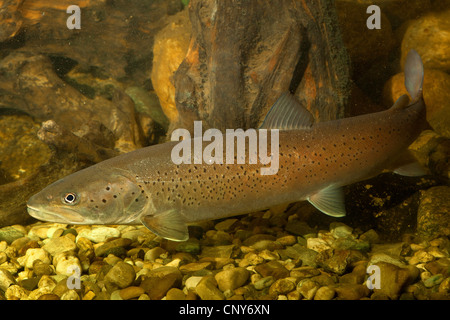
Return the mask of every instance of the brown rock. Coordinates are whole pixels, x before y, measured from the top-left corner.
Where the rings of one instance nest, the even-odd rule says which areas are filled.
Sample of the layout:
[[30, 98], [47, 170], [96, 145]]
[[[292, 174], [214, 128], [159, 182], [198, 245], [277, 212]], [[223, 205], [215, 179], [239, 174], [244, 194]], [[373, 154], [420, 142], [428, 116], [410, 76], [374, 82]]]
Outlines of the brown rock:
[[134, 268], [130, 264], [120, 261], [113, 266], [105, 276], [105, 281], [106, 281], [122, 289], [130, 286], [135, 279], [136, 275]]
[[153, 66], [151, 76], [152, 84], [159, 98], [163, 110], [167, 117], [171, 122], [175, 122], [178, 118], [178, 112], [175, 105], [175, 88], [172, 82], [172, 78], [173, 74], [178, 68], [185, 56], [189, 46], [191, 30], [191, 25], [189, 18], [188, 10], [186, 9], [170, 17], [168, 25], [159, 32], [155, 37], [153, 49]]
[[282, 265], [278, 262], [273, 260], [263, 264], [258, 265], [255, 267], [255, 271], [262, 275], [264, 277], [272, 276], [276, 279], [280, 279], [289, 276], [289, 271]]
[[223, 300], [226, 298], [225, 297], [221, 291], [217, 288], [217, 283], [214, 278], [210, 276], [206, 276], [199, 282], [195, 289], [196, 292], [199, 297], [203, 300]]
[[450, 187], [446, 186], [437, 186], [421, 192], [420, 203], [417, 216], [417, 229], [418, 233], [427, 238], [432, 238], [441, 235], [446, 236], [450, 236]]
[[172, 288], [167, 292], [166, 296], [166, 300], [186, 300], [186, 296], [183, 291], [177, 288]]
[[380, 275], [379, 284], [379, 288], [377, 288], [377, 284], [375, 279], [374, 288], [374, 292], [383, 293], [391, 299], [396, 300], [400, 295], [403, 288], [417, 278], [419, 274], [419, 272], [417, 268], [413, 266], [409, 266], [406, 268], [401, 268], [392, 264], [383, 262], [380, 262], [375, 265], [379, 267], [379, 277]]
[[141, 287], [133, 286], [131, 286], [120, 290], [119, 295], [120, 293], [120, 297], [124, 300], [127, 300], [139, 297], [141, 294], [145, 293], [145, 290]]
[[328, 286], [324, 286], [319, 288], [314, 296], [314, 300], [330, 300], [334, 298], [336, 292], [335, 289], [332, 288]]
[[151, 300], [158, 300], [162, 299], [171, 288], [178, 285], [179, 282], [177, 274], [173, 273], [169, 273], [161, 277], [156, 277], [152, 276], [144, 279], [140, 285], [145, 291]]
[[218, 286], [221, 291], [233, 290], [245, 284], [250, 276], [250, 272], [244, 268], [238, 267], [234, 268], [230, 268], [220, 272], [215, 275], [215, 279], [217, 282]]
[[425, 67], [431, 69], [436, 69], [444, 71], [450, 71], [450, 37], [449, 33], [450, 29], [450, 10], [441, 11], [431, 12], [420, 18], [409, 23], [403, 37], [401, 48], [402, 50], [402, 66], [406, 58], [406, 56], [410, 49], [415, 49], [421, 56]]
[[269, 290], [269, 294], [284, 295], [285, 295], [294, 290], [296, 287], [295, 283], [287, 279], [278, 279], [280, 280], [276, 280], [270, 287]]
[[338, 299], [347, 300], [358, 300], [369, 295], [370, 291], [367, 287], [366, 285], [350, 284], [340, 283], [334, 288]]

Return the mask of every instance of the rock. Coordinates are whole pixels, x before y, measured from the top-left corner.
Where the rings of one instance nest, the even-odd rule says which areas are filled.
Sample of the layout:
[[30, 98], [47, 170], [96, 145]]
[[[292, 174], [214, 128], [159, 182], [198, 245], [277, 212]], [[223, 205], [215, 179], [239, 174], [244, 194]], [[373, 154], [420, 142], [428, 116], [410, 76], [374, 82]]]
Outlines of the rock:
[[167, 252], [168, 251], [160, 247], [155, 247], [147, 251], [144, 257], [144, 260], [147, 261], [154, 261], [158, 258], [163, 254]]
[[327, 271], [329, 271], [339, 275], [342, 275], [346, 271], [348, 266], [350, 262], [351, 252], [350, 250], [326, 250], [328, 251], [323, 251], [318, 255], [316, 260], [319, 265], [323, 267]]
[[420, 250], [416, 251], [409, 261], [409, 264], [414, 265], [416, 265], [420, 263], [425, 263], [433, 261], [435, 259], [433, 255], [424, 250]]
[[119, 257], [120, 256], [126, 255], [126, 251], [125, 247], [128, 247], [132, 242], [132, 240], [125, 238], [119, 238], [114, 240], [106, 242], [106, 243], [100, 246], [95, 249], [95, 255], [100, 257], [102, 256], [106, 256], [110, 254], [114, 254], [114, 255]]
[[189, 19], [188, 11], [186, 9], [171, 17], [168, 25], [159, 32], [155, 37], [153, 49], [153, 66], [151, 76], [152, 84], [160, 101], [162, 109], [170, 122], [175, 123], [178, 119], [178, 112], [175, 105], [175, 88], [172, 82], [172, 76], [183, 60], [187, 52], [190, 40], [191, 27]]
[[62, 294], [62, 297], [61, 295], [60, 300], [80, 300], [80, 296], [78, 294], [75, 290], [71, 289]]
[[360, 240], [367, 241], [371, 244], [375, 244], [379, 242], [379, 236], [377, 232], [375, 230], [371, 229], [366, 232], [362, 234], [359, 238]]
[[40, 296], [37, 300], [60, 300], [60, 297], [55, 294], [44, 294]]
[[31, 248], [26, 251], [26, 255], [17, 259], [20, 264], [30, 269], [33, 267], [33, 263], [37, 260], [39, 260], [45, 263], [50, 263], [50, 256], [47, 251], [41, 248]]
[[131, 285], [135, 279], [136, 275], [134, 268], [130, 264], [123, 262], [118, 262], [108, 272], [105, 277], [105, 281], [106, 281], [115, 286], [122, 289], [127, 287]]
[[291, 246], [297, 243], [297, 241], [296, 237], [291, 235], [287, 235], [276, 239], [277, 242], [284, 246]]
[[305, 266], [317, 267], [316, 259], [319, 253], [311, 249], [305, 248], [305, 247], [298, 244], [296, 244], [291, 247], [287, 247], [283, 252], [284, 254], [293, 259], [299, 259], [302, 261], [302, 265]]
[[254, 270], [260, 274], [264, 277], [272, 276], [273, 278], [277, 280], [289, 276], [289, 271], [282, 265], [279, 262], [275, 261], [269, 261], [269, 262], [255, 266]]
[[179, 269], [181, 273], [186, 274], [197, 272], [203, 270], [212, 269], [212, 263], [210, 262], [195, 262], [193, 263], [182, 265]]
[[159, 277], [157, 276], [151, 276], [143, 280], [140, 286], [143, 288], [151, 300], [159, 300], [163, 298], [166, 294], [170, 288], [175, 287], [179, 281], [177, 274], [171, 273]]
[[194, 290], [198, 284], [204, 277], [202, 276], [190, 276], [185, 282], [185, 287], [189, 290]]
[[27, 300], [30, 292], [27, 290], [23, 288], [18, 285], [12, 285], [8, 287], [5, 293], [5, 296], [7, 300]]
[[37, 276], [50, 275], [54, 273], [55, 271], [53, 266], [48, 263], [45, 263], [39, 260], [36, 260], [33, 264], [33, 271]]
[[442, 274], [447, 277], [450, 275], [450, 259], [448, 258], [442, 258], [425, 264], [425, 269], [429, 271], [430, 273], [434, 275], [438, 274]]
[[322, 286], [324, 287], [320, 287], [316, 292], [314, 296], [314, 300], [332, 300], [334, 297], [336, 293], [335, 289], [332, 288], [328, 286]]
[[331, 247], [327, 241], [323, 239], [319, 238], [308, 238], [307, 241], [307, 248], [315, 251], [319, 253], [327, 250], [331, 249]]
[[210, 276], [206, 276], [199, 282], [195, 289], [196, 292], [199, 297], [203, 300], [224, 300], [225, 298], [224, 294], [217, 288], [217, 284], [214, 278]]
[[21, 228], [18, 228], [14, 226], [8, 226], [0, 229], [0, 241], [5, 241], [9, 244], [10, 244], [15, 240], [23, 237], [26, 235], [26, 231]]
[[77, 247], [74, 241], [69, 237], [63, 236], [65, 237], [60, 237], [49, 239], [42, 248], [48, 252], [50, 253], [50, 255], [54, 256], [59, 253], [70, 251], [74, 251]]
[[444, 276], [442, 274], [438, 274], [433, 276], [432, 276], [427, 279], [424, 281], [423, 282], [424, 286], [428, 288], [432, 288], [434, 286], [438, 285], [444, 280]]
[[119, 293], [121, 299], [126, 300], [137, 298], [142, 294], [146, 292], [145, 291], [142, 287], [131, 286], [120, 290]]
[[232, 254], [235, 247], [234, 245], [225, 245], [227, 246], [207, 247], [203, 247], [201, 252], [200, 257], [204, 257], [223, 258], [230, 258]]
[[186, 296], [183, 291], [177, 288], [172, 288], [167, 292], [166, 296], [166, 300], [186, 300]]
[[271, 286], [275, 281], [274, 277], [270, 276], [268, 276], [255, 281], [254, 286], [256, 290], [262, 290]]
[[0, 268], [0, 291], [1, 289], [4, 293], [9, 287], [9, 286], [17, 284], [12, 274], [7, 270]]
[[74, 274], [75, 273], [80, 273], [81, 275], [81, 264], [78, 258], [78, 257], [72, 255], [66, 252], [56, 254], [53, 260], [53, 265], [55, 266], [55, 270], [56, 274], [58, 274], [70, 276]]
[[310, 279], [303, 279], [298, 282], [297, 287], [297, 291], [299, 291], [304, 298], [308, 300], [312, 300], [320, 286], [318, 283]]
[[358, 300], [360, 299], [368, 296], [370, 292], [366, 285], [340, 283], [340, 284], [336, 285], [334, 289], [336, 293], [337, 298], [340, 300]]
[[239, 220], [235, 218], [231, 218], [233, 219], [227, 219], [216, 224], [215, 224], [214, 228], [218, 231], [229, 231]]
[[340, 222], [334, 222], [330, 224], [330, 231], [332, 235], [336, 238], [346, 238], [352, 235], [353, 229], [345, 224]]
[[432, 238], [441, 235], [446, 236], [450, 236], [450, 187], [446, 186], [437, 186], [421, 192], [420, 203], [417, 218], [417, 232], [425, 238]]
[[309, 226], [306, 222], [297, 220], [291, 220], [289, 221], [288, 221], [285, 227], [285, 230], [295, 235], [303, 236], [308, 234], [312, 234], [315, 233], [315, 230]]
[[[427, 120], [435, 132], [444, 137], [450, 138], [450, 115], [449, 117], [450, 109], [450, 95], [449, 91], [450, 85], [450, 75], [440, 70], [426, 69], [424, 76], [423, 93], [427, 111]], [[390, 106], [400, 96], [407, 93], [404, 83], [404, 73], [398, 73], [389, 80], [386, 83], [383, 90], [383, 103]]]
[[290, 271], [290, 276], [296, 278], [300, 279], [309, 278], [316, 276], [320, 274], [320, 270], [313, 267], [304, 266], [306, 267], [301, 267], [295, 268]]
[[292, 291], [296, 289], [296, 284], [290, 280], [286, 279], [280, 279], [276, 281], [270, 286], [269, 290], [269, 294], [284, 295], [285, 295]]
[[249, 271], [244, 268], [238, 267], [234, 268], [230, 268], [220, 272], [215, 275], [215, 279], [218, 285], [219, 289], [223, 292], [229, 290], [233, 290], [245, 284], [247, 281], [250, 275]]
[[199, 254], [201, 251], [200, 241], [198, 239], [191, 237], [186, 241], [177, 243], [176, 247], [176, 251], [179, 252], [184, 252], [194, 254]]
[[450, 277], [448, 277], [444, 279], [439, 286], [438, 291], [439, 293], [448, 294], [450, 293]]
[[120, 231], [115, 228], [100, 226], [102, 227], [95, 227], [91, 229], [83, 229], [78, 233], [77, 240], [77, 242], [80, 237], [84, 237], [95, 243], [105, 242], [107, 239], [120, 236]]
[[432, 174], [448, 177], [449, 175], [449, 167], [447, 162], [450, 151], [449, 140], [432, 130], [425, 130], [420, 135], [410, 146], [409, 148], [422, 166], [429, 169]]
[[450, 38], [449, 34], [450, 26], [450, 9], [433, 12], [428, 13], [422, 17], [408, 23], [406, 30], [403, 36], [401, 47], [402, 57], [402, 65], [403, 67], [406, 56], [410, 49], [415, 49], [421, 55], [425, 68], [441, 70], [446, 72], [450, 71]]
[[[418, 277], [419, 273], [418, 269], [412, 266], [408, 266], [407, 268], [401, 268], [392, 264], [383, 262], [379, 262], [376, 266], [378, 266], [379, 270], [379, 286], [377, 286], [377, 279], [375, 278], [374, 288], [374, 292], [380, 293], [384, 294], [391, 299], [398, 299], [402, 289], [408, 284], [414, 281]], [[376, 276], [376, 273], [373, 275]]]

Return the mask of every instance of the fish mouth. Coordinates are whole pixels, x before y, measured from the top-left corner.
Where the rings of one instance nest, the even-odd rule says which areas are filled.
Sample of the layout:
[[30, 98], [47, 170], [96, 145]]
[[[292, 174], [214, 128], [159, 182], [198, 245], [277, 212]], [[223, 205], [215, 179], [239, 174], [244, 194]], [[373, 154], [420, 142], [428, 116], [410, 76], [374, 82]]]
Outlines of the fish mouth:
[[48, 211], [44, 209], [34, 207], [28, 204], [27, 205], [27, 210], [30, 216], [36, 219], [51, 222], [61, 223], [74, 224], [81, 224], [85, 223], [85, 219], [77, 213], [73, 211], [65, 210], [62, 212]]

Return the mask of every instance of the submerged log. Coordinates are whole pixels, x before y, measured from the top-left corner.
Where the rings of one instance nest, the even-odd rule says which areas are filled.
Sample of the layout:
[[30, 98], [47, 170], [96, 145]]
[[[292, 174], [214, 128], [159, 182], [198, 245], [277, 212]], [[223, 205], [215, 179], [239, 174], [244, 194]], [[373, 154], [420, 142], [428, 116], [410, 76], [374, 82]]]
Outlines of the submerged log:
[[191, 0], [189, 6], [192, 34], [189, 49], [184, 60], [174, 75], [177, 108], [180, 114], [178, 127], [192, 128], [192, 120], [199, 119], [204, 120], [204, 127], [213, 127], [222, 130], [226, 128], [243, 128], [258, 127], [271, 106], [282, 93], [289, 90], [297, 96], [304, 106], [310, 110], [318, 121], [322, 121], [340, 118], [344, 115], [344, 107], [350, 92], [350, 76], [348, 55], [342, 42], [333, 2], [329, 0], [310, 1], [286, 0], [276, 0], [262, 3], [258, 1], [219, 1]]

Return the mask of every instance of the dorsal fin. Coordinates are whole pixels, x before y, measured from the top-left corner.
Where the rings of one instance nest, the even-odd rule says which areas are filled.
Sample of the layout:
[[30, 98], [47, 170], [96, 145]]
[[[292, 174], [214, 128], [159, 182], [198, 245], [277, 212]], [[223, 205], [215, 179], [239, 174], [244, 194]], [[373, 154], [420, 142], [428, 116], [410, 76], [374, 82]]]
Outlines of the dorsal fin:
[[302, 106], [300, 104], [291, 93], [286, 92], [281, 95], [268, 112], [262, 124], [259, 129], [275, 129], [288, 130], [309, 128], [314, 124], [314, 119], [310, 112]]
[[412, 99], [411, 104], [419, 100], [422, 96], [422, 90], [424, 73], [423, 64], [420, 55], [414, 50], [410, 50], [407, 55], [404, 68], [405, 80], [405, 86]]
[[394, 104], [390, 109], [391, 110], [398, 110], [406, 108], [409, 104], [410, 99], [409, 99], [408, 95], [404, 94], [398, 98]]

